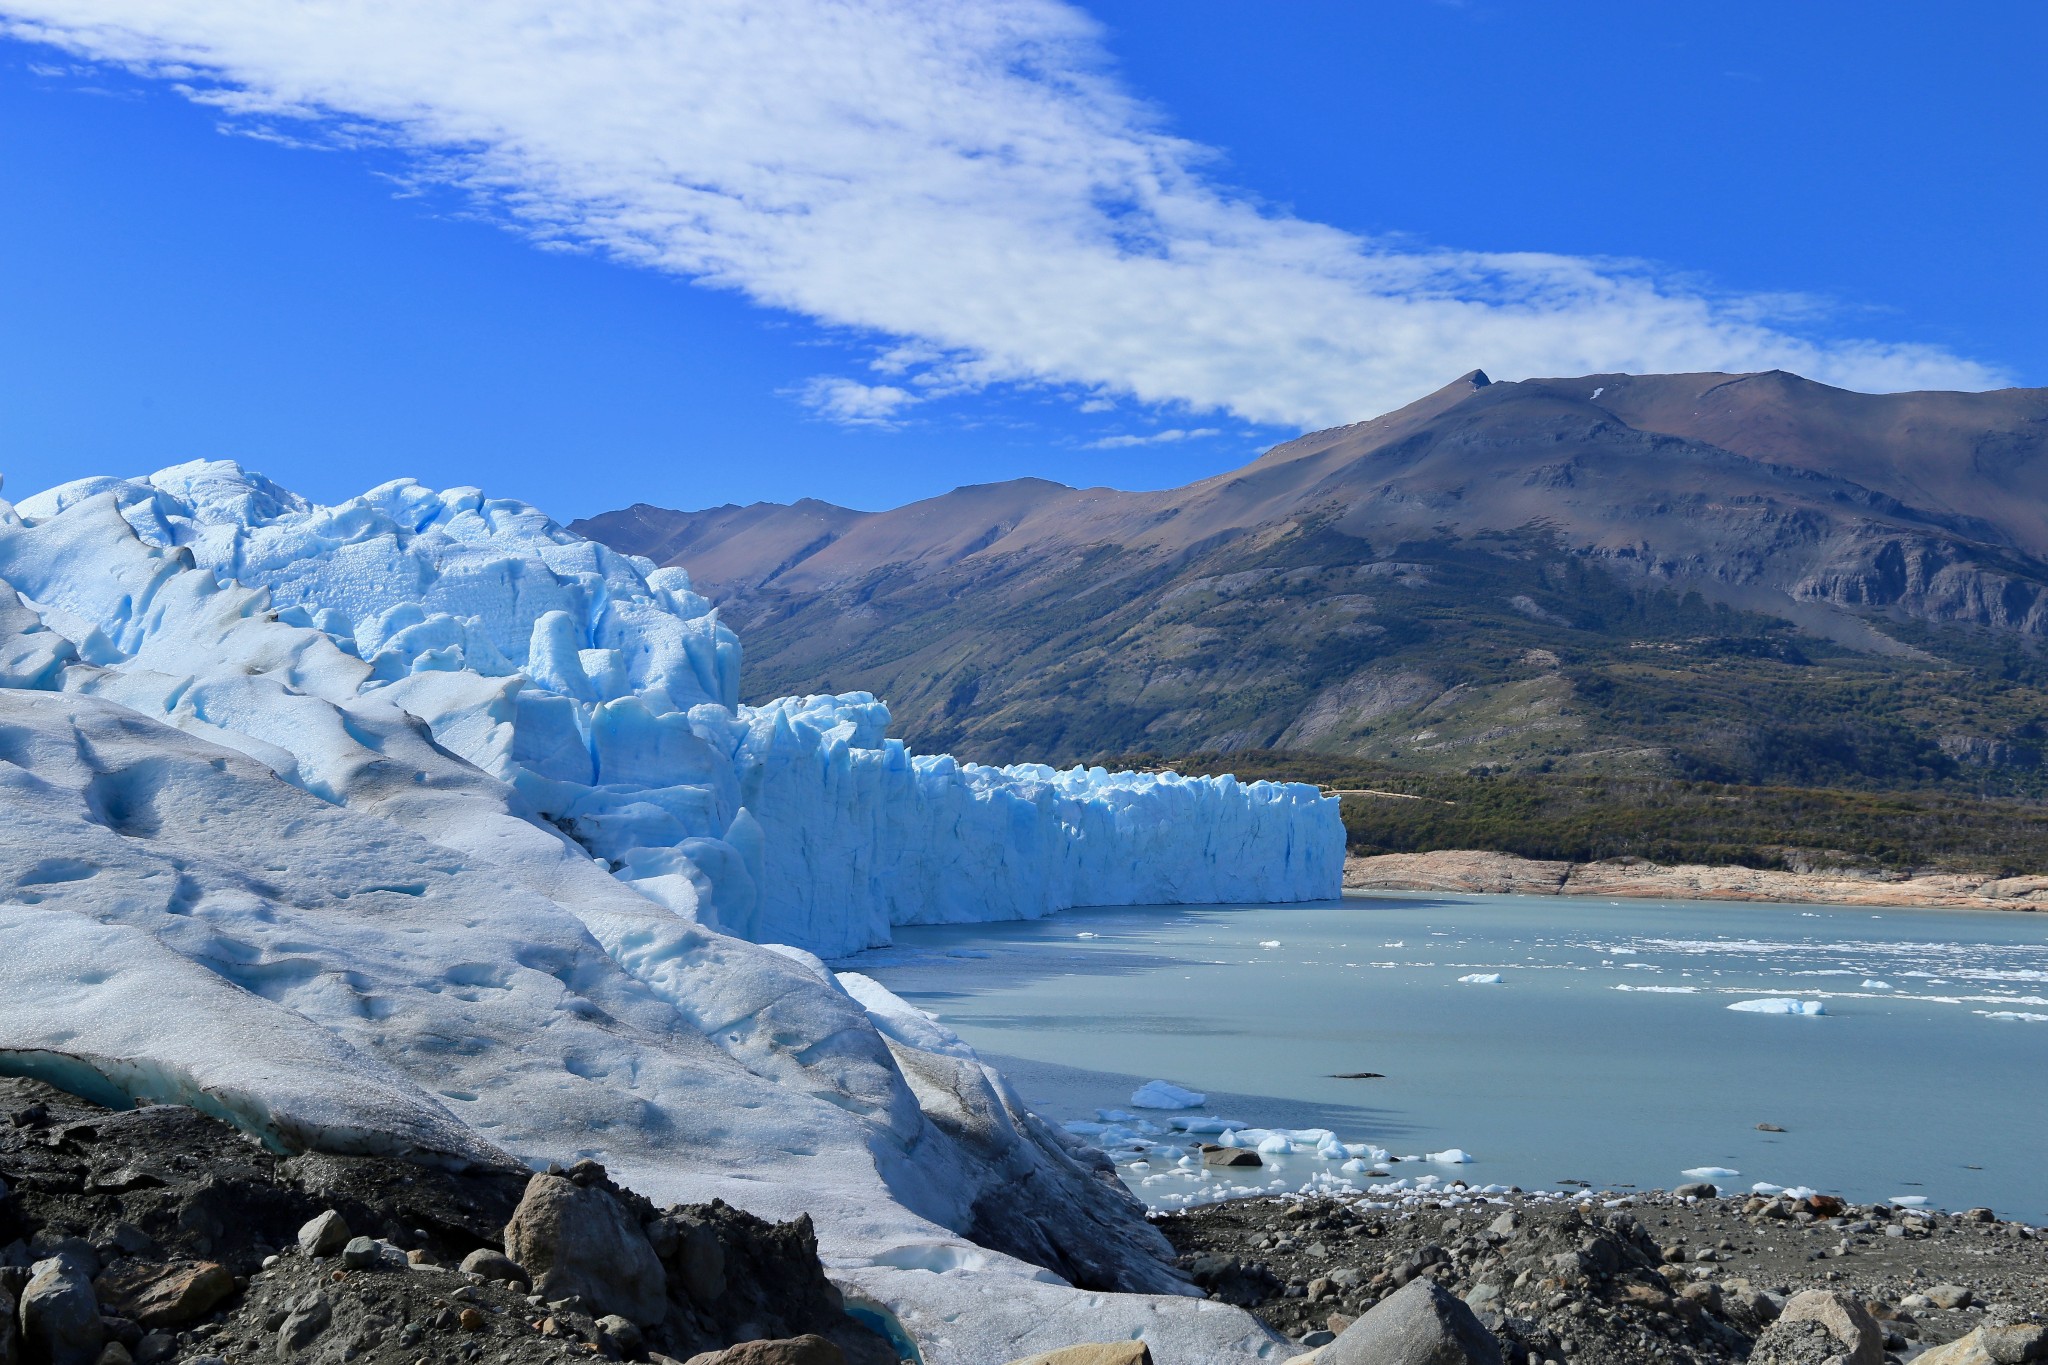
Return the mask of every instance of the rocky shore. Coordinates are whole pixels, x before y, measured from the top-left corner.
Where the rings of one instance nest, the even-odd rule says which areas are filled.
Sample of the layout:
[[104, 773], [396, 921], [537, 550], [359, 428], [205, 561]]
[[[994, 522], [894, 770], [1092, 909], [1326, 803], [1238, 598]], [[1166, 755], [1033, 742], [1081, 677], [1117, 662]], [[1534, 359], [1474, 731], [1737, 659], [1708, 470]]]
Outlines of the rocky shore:
[[440, 1365], [604, 1359], [682, 1360], [691, 1365], [897, 1365], [899, 1351], [851, 1314], [821, 1267], [808, 1219], [775, 1225], [721, 1203], [657, 1209], [587, 1161], [550, 1174], [316, 1154], [280, 1157], [194, 1110], [172, 1105], [111, 1112], [34, 1081], [0, 1078], [0, 1365], [236, 1365], [261, 1360], [378, 1365]]
[[[336, 1365], [550, 1365], [567, 1360], [638, 1360], [654, 1365], [897, 1365], [916, 1356], [885, 1310], [848, 1301], [824, 1273], [807, 1219], [773, 1225], [724, 1203], [657, 1208], [588, 1161], [544, 1172], [268, 1151], [215, 1120], [178, 1105], [112, 1111], [31, 1080], [0, 1078], [0, 1365], [247, 1365], [258, 1360]], [[1396, 1197], [1254, 1198], [1154, 1218], [1187, 1275], [1209, 1298], [1247, 1310], [1291, 1343], [1301, 1365], [1621, 1365], [1625, 1362], [1775, 1365], [2009, 1365], [2048, 1360], [2048, 1234], [1977, 1209], [1960, 1215], [1889, 1206], [1847, 1206], [1827, 1196], [1718, 1197], [1709, 1185], [1670, 1194], [1482, 1197], [1453, 1188]], [[1143, 1341], [1087, 1342], [1009, 1365], [1205, 1365], [1154, 1357]]]
[[1247, 1199], [1157, 1217], [1182, 1265], [1213, 1298], [1244, 1307], [1301, 1346], [1301, 1365], [1408, 1365], [1409, 1357], [1358, 1353], [1352, 1337], [1416, 1281], [1428, 1280], [1484, 1327], [1492, 1344], [1457, 1345], [1453, 1310], [1422, 1316], [1441, 1353], [1415, 1355], [1413, 1361], [1636, 1365], [1649, 1360], [1687, 1365], [1885, 1365], [1889, 1360], [1958, 1365], [2048, 1360], [2048, 1234], [1980, 1209], [1961, 1214], [1845, 1204], [1830, 1197], [1722, 1196], [1704, 1184], [1676, 1194], [1587, 1195], [1575, 1202], [1510, 1195], [1466, 1198], [1454, 1191], [1390, 1206], [1365, 1197]]
[[1693, 899], [1874, 906], [2036, 911], [2048, 907], [2048, 876], [1995, 877], [1945, 873], [1907, 876], [1839, 869], [1806, 873], [1730, 866], [1664, 865], [1633, 859], [1580, 863], [1534, 860], [1486, 851], [1440, 851], [1347, 858], [1343, 882], [1346, 890], [1390, 890], [1658, 899]]

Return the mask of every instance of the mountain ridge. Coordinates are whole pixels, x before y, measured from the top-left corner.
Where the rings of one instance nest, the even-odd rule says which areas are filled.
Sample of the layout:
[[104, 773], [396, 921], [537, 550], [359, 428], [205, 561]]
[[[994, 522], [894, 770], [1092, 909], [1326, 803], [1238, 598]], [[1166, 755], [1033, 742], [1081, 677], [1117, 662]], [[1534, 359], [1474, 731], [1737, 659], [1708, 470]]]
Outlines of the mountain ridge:
[[[1823, 728], [1795, 749], [1916, 747], [1925, 760], [1884, 759], [1870, 774], [1885, 783], [1954, 780], [1985, 767], [1969, 754], [2021, 752], [2035, 693], [1985, 662], [2048, 636], [2048, 389], [1858, 395], [1788, 374], [1601, 375], [1494, 382], [1476, 369], [1390, 414], [1294, 438], [1241, 468], [1173, 489], [1133, 492], [1023, 480], [972, 486], [877, 513], [814, 502], [671, 513], [645, 505], [576, 522], [574, 531], [679, 566], [749, 632], [749, 674], [780, 691], [860, 687], [888, 697], [907, 736], [981, 757], [1079, 759], [1119, 752], [1285, 748], [1443, 765], [1639, 765], [1734, 780], [1788, 777], [1753, 755], [1768, 720]], [[1733, 681], [1733, 692], [1783, 716], [1732, 716], [1701, 687]], [[1945, 699], [1936, 677], [1970, 683]], [[1839, 776], [1870, 764], [1838, 755]]]

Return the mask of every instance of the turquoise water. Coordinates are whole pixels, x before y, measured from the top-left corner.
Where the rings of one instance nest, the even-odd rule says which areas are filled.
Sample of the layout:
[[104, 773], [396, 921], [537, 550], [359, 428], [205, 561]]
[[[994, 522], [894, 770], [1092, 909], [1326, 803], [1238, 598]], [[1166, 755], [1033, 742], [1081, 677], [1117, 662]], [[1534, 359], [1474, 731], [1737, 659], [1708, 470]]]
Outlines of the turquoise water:
[[[898, 945], [834, 964], [869, 975], [942, 1021], [1009, 1075], [1032, 1105], [1053, 1121], [1095, 1121], [1098, 1110], [1126, 1109], [1162, 1127], [1174, 1114], [1130, 1109], [1136, 1086], [1160, 1078], [1208, 1095], [1191, 1111], [1266, 1128], [1323, 1129], [1403, 1158], [1462, 1148], [1473, 1162], [1380, 1165], [1390, 1176], [1555, 1189], [1580, 1180], [1601, 1188], [1671, 1187], [1693, 1169], [1726, 1168], [1720, 1186], [1803, 1185], [1863, 1200], [1919, 1197], [1944, 1207], [1986, 1206], [2039, 1223], [2048, 1213], [2048, 915], [1686, 902], [1612, 902], [1544, 897], [1369, 895], [1309, 906], [1079, 909], [1037, 922], [898, 929]], [[1152, 1204], [1171, 1206], [1219, 1183], [1178, 1171], [1164, 1147], [1125, 1177]], [[1306, 1153], [1272, 1158], [1258, 1180], [1376, 1179]], [[1820, 1017], [1731, 1011], [1729, 1005], [1767, 997], [1820, 1002]], [[1499, 985], [1460, 982], [1498, 973]]]

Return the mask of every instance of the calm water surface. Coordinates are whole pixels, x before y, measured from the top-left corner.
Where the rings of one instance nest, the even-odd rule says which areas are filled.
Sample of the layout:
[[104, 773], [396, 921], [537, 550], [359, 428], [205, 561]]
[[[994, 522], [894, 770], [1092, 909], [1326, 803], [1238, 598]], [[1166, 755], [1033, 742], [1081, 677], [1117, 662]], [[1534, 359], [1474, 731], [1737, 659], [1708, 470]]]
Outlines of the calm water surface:
[[[1209, 1095], [1200, 1112], [1268, 1128], [1330, 1128], [1346, 1143], [1372, 1142], [1402, 1157], [1460, 1147], [1472, 1165], [1395, 1164], [1391, 1172], [1555, 1190], [1565, 1182], [1669, 1188], [1690, 1168], [1729, 1168], [1721, 1186], [1805, 1185], [1865, 1200], [1921, 1195], [1937, 1207], [1983, 1205], [2039, 1223], [2048, 1212], [2048, 915], [1685, 902], [1610, 902], [1550, 897], [1372, 895], [1307, 906], [1075, 910], [1038, 922], [898, 929], [898, 945], [834, 964], [868, 974], [944, 1022], [1011, 1077], [1039, 1111], [1055, 1121], [1096, 1119], [1098, 1109], [1127, 1108], [1136, 1085], [1160, 1077]], [[1126, 1177], [1150, 1201], [1169, 1202], [1192, 1183], [1159, 1161]], [[1819, 1018], [1731, 1011], [1729, 1004], [1774, 997], [1823, 1002]], [[1302, 1155], [1260, 1174], [1296, 1183], [1339, 1166]], [[1499, 973], [1499, 985], [1459, 981]]]

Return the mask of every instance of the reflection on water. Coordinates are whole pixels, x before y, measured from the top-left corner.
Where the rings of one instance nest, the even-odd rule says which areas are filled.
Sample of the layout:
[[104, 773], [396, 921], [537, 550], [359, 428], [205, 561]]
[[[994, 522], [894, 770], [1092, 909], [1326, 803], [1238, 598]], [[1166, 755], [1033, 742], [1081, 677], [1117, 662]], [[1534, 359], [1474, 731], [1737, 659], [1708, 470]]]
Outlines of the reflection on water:
[[[1125, 1110], [1137, 1085], [1158, 1077], [1208, 1093], [1202, 1113], [1269, 1129], [1332, 1129], [1344, 1144], [1376, 1144], [1400, 1156], [1463, 1148], [1472, 1165], [1427, 1168], [1444, 1178], [1552, 1189], [1567, 1180], [1666, 1188], [1697, 1168], [1739, 1170], [1722, 1185], [1804, 1184], [1868, 1200], [1923, 1193], [1938, 1205], [1987, 1204], [2011, 1216], [2048, 1220], [2048, 1174], [2037, 1162], [2048, 1099], [2048, 915], [1717, 904], [1380, 895], [1311, 906], [1079, 910], [1031, 923], [899, 929], [898, 945], [834, 965], [864, 972], [942, 1020], [1012, 1077], [1023, 1095], [1054, 1121], [1095, 1121], [1098, 1110]], [[1127, 1178], [1153, 1202], [1167, 1202], [1192, 1182], [1159, 1153]], [[1353, 1174], [1309, 1154], [1270, 1156], [1261, 1179]], [[1730, 1010], [1761, 998], [1797, 1001], [1819, 1016]]]

